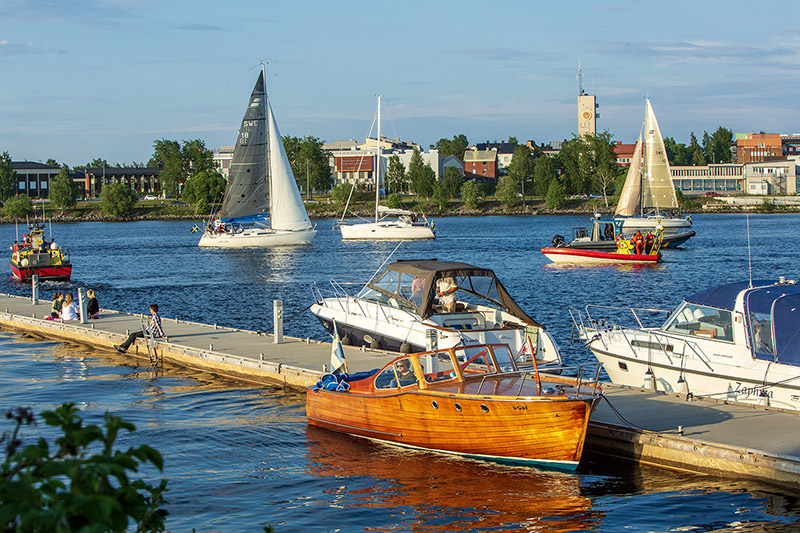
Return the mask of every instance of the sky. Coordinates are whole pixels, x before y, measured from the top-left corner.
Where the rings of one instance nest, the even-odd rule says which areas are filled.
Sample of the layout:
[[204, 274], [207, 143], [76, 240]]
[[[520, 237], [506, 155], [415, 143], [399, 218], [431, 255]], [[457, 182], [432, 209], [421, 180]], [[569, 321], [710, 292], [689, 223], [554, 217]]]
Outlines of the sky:
[[664, 136], [688, 144], [690, 131], [700, 137], [723, 126], [735, 132], [800, 133], [800, 25], [794, 2], [696, 1], [537, 1], [481, 2], [449, 0], [391, 2], [146, 0], [0, 0], [0, 153], [8, 151], [13, 161], [55, 161], [75, 167], [100, 157], [112, 164], [147, 163], [156, 140], [203, 140], [209, 150], [233, 144], [261, 63], [266, 62], [268, 91], [281, 134], [329, 141], [366, 138], [375, 115], [378, 94], [383, 96], [382, 134], [429, 147], [440, 139], [465, 134], [470, 143], [515, 139], [540, 143], [568, 139], [577, 132], [578, 63], [583, 69], [583, 90], [598, 97], [598, 131], [608, 130], [616, 141], [635, 142], [644, 117], [645, 97], [649, 96]]

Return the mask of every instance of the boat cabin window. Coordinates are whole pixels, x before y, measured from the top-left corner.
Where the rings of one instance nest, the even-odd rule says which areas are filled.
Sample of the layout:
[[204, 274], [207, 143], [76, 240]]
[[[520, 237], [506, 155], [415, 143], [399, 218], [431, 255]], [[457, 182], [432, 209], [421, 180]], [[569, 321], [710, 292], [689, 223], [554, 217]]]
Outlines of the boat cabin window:
[[404, 358], [396, 361], [391, 365], [385, 368], [375, 379], [375, 387], [378, 389], [394, 389], [400, 387], [416, 384], [417, 382], [413, 367], [409, 358]]
[[667, 331], [687, 335], [712, 338], [717, 340], [732, 341], [732, 315], [730, 311], [686, 302], [676, 311], [663, 329]]
[[429, 354], [421, 355], [419, 361], [423, 369], [425, 379], [428, 384], [457, 378], [452, 360], [448, 351], [440, 351]]
[[516, 370], [514, 359], [515, 356], [507, 345], [501, 345], [499, 346], [493, 346], [492, 349], [495, 359], [497, 363], [499, 372], [512, 372]]
[[[456, 293], [458, 302], [462, 302], [466, 304], [490, 306], [500, 309], [500, 300], [494, 278], [489, 276], [460, 276], [455, 278], [458, 289]], [[462, 310], [460, 305], [455, 311]]]
[[750, 314], [751, 339], [753, 339], [754, 349], [758, 353], [774, 355], [774, 348], [771, 319], [769, 314], [752, 312]]
[[484, 346], [468, 348], [458, 353], [458, 358], [463, 376], [467, 376], [475, 374], [480, 374], [495, 373], [495, 368], [488, 347]]

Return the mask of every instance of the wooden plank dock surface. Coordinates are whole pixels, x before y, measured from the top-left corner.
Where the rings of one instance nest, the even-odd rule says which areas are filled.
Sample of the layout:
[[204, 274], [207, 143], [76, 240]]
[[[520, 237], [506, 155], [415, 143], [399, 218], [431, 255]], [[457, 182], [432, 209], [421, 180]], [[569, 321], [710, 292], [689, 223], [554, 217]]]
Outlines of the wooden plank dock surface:
[[[672, 469], [800, 486], [800, 413], [707, 400], [690, 401], [677, 395], [611, 385], [606, 385], [605, 399], [599, 403], [591, 418], [586, 445], [587, 450]], [[283, 343], [274, 344], [274, 335], [183, 321], [161, 317], [167, 339], [158, 340], [157, 347], [166, 364], [192, 368], [252, 383], [303, 389], [316, 383], [324, 373], [323, 365], [330, 365], [331, 343], [283, 336]], [[40, 299], [36, 305], [28, 298], [0, 294], [0, 325], [5, 329], [109, 349], [125, 340], [129, 331], [141, 330], [141, 315], [101, 309], [101, 319], [86, 322], [47, 320], [52, 302]], [[375, 369], [397, 355], [391, 352], [344, 346], [349, 372]], [[133, 357], [148, 361], [146, 346], [141, 340], [127, 352]]]

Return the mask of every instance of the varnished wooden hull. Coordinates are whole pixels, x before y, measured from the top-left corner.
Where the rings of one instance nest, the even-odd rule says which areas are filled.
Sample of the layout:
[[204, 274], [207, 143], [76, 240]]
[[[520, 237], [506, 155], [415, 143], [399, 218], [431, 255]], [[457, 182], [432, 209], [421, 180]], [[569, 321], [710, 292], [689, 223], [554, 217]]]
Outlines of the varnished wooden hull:
[[506, 397], [462, 396], [432, 391], [417, 390], [379, 395], [354, 392], [338, 392], [321, 389], [307, 391], [307, 415], [309, 423], [316, 426], [400, 445], [507, 463], [526, 463], [570, 471], [575, 469], [581, 456], [593, 399], [580, 399]]

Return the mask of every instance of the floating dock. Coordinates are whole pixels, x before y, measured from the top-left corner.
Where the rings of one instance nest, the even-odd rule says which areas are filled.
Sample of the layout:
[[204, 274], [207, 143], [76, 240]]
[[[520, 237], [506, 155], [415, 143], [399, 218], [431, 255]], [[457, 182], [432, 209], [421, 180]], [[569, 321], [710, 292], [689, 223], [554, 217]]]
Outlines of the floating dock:
[[[591, 418], [586, 445], [588, 451], [634, 460], [645, 464], [685, 471], [800, 486], [800, 413], [703, 399], [689, 401], [685, 396], [607, 385], [605, 397], [598, 405]], [[162, 317], [166, 338], [157, 340], [155, 347], [164, 365], [187, 367], [255, 384], [302, 389], [317, 383], [330, 363], [331, 344], [318, 341], [190, 322]], [[125, 340], [129, 332], [141, 330], [142, 316], [103, 309], [99, 320], [79, 321], [47, 320], [52, 302], [0, 294], [0, 327], [48, 339], [57, 339], [109, 349]], [[374, 369], [398, 354], [364, 348], [344, 346], [349, 372]], [[131, 357], [149, 361], [148, 349], [142, 339], [127, 351]]]

